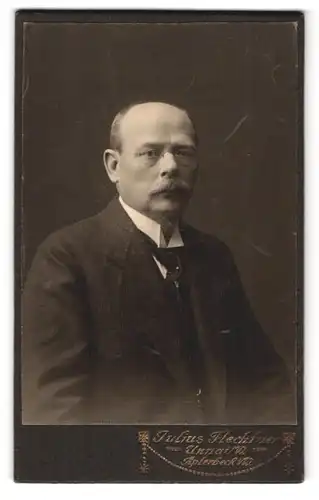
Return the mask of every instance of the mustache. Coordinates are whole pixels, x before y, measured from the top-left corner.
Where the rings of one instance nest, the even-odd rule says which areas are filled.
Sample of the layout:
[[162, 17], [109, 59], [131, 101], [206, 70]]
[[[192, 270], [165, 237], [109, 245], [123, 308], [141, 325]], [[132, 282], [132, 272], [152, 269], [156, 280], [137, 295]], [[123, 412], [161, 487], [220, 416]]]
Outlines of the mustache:
[[182, 181], [172, 181], [152, 190], [151, 194], [155, 195], [163, 193], [180, 191], [185, 193], [190, 192], [190, 186], [186, 183]]

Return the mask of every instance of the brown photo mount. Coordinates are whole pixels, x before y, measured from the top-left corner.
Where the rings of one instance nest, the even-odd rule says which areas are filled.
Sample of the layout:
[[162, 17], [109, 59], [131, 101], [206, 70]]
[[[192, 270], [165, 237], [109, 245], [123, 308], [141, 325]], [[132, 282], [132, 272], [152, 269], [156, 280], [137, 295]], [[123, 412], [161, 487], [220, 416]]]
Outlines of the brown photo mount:
[[304, 19], [303, 12], [105, 11], [24, 11], [16, 13], [15, 100], [15, 481], [24, 482], [301, 482], [303, 478], [303, 165]]

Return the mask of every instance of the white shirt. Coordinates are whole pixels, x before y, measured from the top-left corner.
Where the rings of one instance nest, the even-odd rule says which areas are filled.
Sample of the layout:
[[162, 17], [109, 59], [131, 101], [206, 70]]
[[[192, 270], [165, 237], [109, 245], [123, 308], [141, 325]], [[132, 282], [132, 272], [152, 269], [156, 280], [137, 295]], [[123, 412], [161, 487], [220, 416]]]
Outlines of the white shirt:
[[[168, 243], [166, 243], [160, 224], [146, 216], [137, 211], [125, 203], [121, 197], [119, 197], [119, 201], [129, 217], [138, 229], [152, 239], [159, 248], [167, 248], [180, 247], [184, 245], [178, 226], [175, 227], [171, 237]], [[167, 269], [153, 256], [153, 258], [157, 265], [160, 271], [165, 279], [167, 274]]]

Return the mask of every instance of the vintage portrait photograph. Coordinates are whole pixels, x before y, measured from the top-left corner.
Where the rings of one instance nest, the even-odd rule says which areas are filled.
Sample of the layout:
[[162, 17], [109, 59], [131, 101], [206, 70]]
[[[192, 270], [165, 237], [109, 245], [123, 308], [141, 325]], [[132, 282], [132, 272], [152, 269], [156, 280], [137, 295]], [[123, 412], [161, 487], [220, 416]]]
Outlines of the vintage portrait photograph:
[[[279, 480], [288, 482], [302, 480], [302, 230], [303, 16], [299, 13], [270, 15], [226, 14], [49, 12], [16, 14], [16, 297], [15, 419], [16, 439], [20, 449], [16, 462], [18, 480], [105, 481], [111, 480], [157, 481]], [[79, 463], [73, 469], [54, 459], [55, 453], [64, 453], [67, 439], [77, 442], [71, 453]], [[115, 452], [104, 459], [94, 444], [101, 440]], [[124, 446], [128, 449], [127, 464], [119, 466], [117, 455]], [[30, 459], [25, 452], [29, 442], [35, 446]]]

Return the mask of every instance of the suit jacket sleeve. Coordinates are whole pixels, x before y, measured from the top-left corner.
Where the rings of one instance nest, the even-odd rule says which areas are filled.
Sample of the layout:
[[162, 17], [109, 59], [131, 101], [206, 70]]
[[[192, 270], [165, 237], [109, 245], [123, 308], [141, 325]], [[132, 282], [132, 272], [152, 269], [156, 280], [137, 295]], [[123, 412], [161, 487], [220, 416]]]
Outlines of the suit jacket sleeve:
[[258, 415], [262, 421], [266, 420], [277, 422], [291, 420], [293, 413], [293, 393], [286, 366], [282, 359], [275, 350], [270, 340], [261, 327], [252, 310], [242, 285], [239, 274], [229, 250], [227, 248], [228, 260], [228, 279], [223, 298], [223, 309], [224, 321], [230, 334], [226, 336], [227, 350], [227, 370], [229, 374], [230, 390], [233, 394], [233, 398], [242, 409], [248, 419], [250, 411], [258, 422]]
[[90, 348], [88, 339], [89, 317], [81, 271], [72, 252], [55, 237], [49, 237], [47, 241], [41, 245], [35, 258], [27, 280], [23, 296], [22, 313], [22, 405], [23, 423], [36, 424], [85, 423], [85, 410], [84, 403], [88, 389], [90, 365]]

